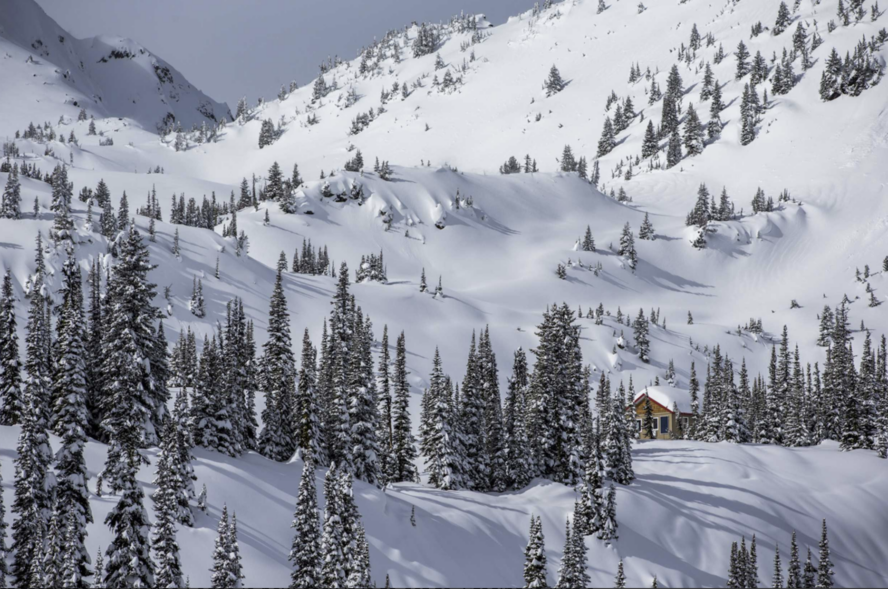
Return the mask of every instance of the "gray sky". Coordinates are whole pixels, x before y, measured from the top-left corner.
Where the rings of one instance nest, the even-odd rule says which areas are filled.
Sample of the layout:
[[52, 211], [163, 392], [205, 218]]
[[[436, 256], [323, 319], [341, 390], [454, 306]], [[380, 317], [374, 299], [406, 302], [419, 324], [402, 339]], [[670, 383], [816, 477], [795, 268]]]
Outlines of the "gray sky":
[[300, 87], [316, 77], [319, 64], [328, 56], [337, 55], [351, 60], [359, 48], [393, 28], [399, 28], [413, 21], [438, 21], [460, 12], [484, 13], [495, 25], [532, 6], [535, 0], [152, 0], [37, 0], [47, 13], [74, 36], [81, 38], [104, 34], [133, 38], [176, 67], [193, 84], [215, 99], [227, 102], [232, 108], [244, 94], [253, 103], [258, 96], [274, 99], [281, 85], [295, 79]]

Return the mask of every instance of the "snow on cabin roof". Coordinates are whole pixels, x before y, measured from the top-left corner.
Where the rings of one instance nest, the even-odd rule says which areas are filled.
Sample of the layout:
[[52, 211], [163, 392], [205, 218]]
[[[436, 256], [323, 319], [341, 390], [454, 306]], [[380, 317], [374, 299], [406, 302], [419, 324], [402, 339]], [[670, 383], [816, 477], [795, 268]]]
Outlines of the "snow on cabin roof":
[[676, 402], [681, 413], [691, 413], [690, 396], [688, 390], [669, 386], [649, 386], [639, 392], [633, 401], [636, 405], [644, 399], [645, 391], [649, 394], [652, 402], [661, 406], [671, 411]]

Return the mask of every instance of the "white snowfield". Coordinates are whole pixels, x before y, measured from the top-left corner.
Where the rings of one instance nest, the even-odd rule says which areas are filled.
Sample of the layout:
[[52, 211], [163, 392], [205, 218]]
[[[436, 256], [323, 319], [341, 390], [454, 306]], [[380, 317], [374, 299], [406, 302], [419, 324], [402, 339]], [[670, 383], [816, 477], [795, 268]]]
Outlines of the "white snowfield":
[[[818, 96], [821, 72], [833, 46], [843, 55], [888, 25], [888, 15], [827, 31], [839, 0], [802, 0], [789, 31], [749, 38], [752, 24], [774, 25], [775, 0], [652, 2], [639, 15], [637, 2], [613, 0], [600, 15], [597, 0], [571, 0], [488, 29], [483, 40], [461, 52], [471, 33], [453, 34], [440, 48], [441, 59], [463, 83], [448, 93], [433, 88], [435, 54], [413, 59], [409, 44], [366, 76], [359, 74], [360, 57], [324, 74], [331, 93], [312, 105], [312, 84], [257, 106], [251, 92], [249, 121], [232, 123], [229, 109], [192, 88], [174, 68], [133, 41], [110, 38], [74, 40], [30, 0], [0, 2], [0, 140], [45, 121], [66, 138], [73, 130], [79, 145], [17, 141], [23, 160], [47, 172], [65, 162], [76, 193], [105, 179], [117, 211], [124, 190], [133, 215], [154, 188], [168, 222], [172, 195], [224, 201], [255, 173], [259, 189], [275, 160], [288, 177], [295, 162], [306, 182], [297, 192], [299, 214], [287, 215], [269, 201], [237, 213], [237, 226], [250, 238], [248, 255], [236, 257], [234, 240], [212, 231], [161, 222], [149, 247], [168, 341], [190, 327], [201, 340], [225, 319], [225, 302], [240, 296], [261, 345], [265, 338], [268, 303], [281, 250], [290, 262], [305, 238], [354, 272], [362, 255], [383, 253], [389, 282], [352, 285], [359, 306], [373, 319], [375, 338], [406, 332], [414, 423], [437, 346], [446, 372], [461, 381], [472, 332], [489, 326], [503, 394], [515, 349], [536, 347], [535, 329], [548, 305], [565, 303], [582, 312], [582, 352], [596, 382], [603, 371], [639, 392], [659, 376], [663, 396], [686, 399], [691, 361], [702, 383], [709, 351], [718, 344], [738, 369], [744, 357], [751, 377], [766, 374], [772, 346], [785, 324], [805, 363], [824, 362], [825, 352], [816, 343], [820, 310], [848, 296], [855, 351], [862, 348], [864, 326], [877, 338], [888, 331], [888, 305], [873, 307], [854, 270], [869, 265], [875, 298], [888, 301], [888, 276], [880, 270], [888, 249], [888, 83], [825, 103]], [[841, 453], [833, 442], [805, 449], [656, 440], [634, 446], [636, 483], [616, 490], [620, 540], [609, 547], [589, 536], [589, 571], [594, 586], [612, 586], [620, 557], [624, 559], [628, 586], [649, 586], [655, 574], [661, 586], [724, 586], [732, 541], [757, 534], [759, 578], [769, 586], [775, 545], [786, 563], [791, 532], [816, 555], [822, 517], [826, 518], [838, 586], [887, 586], [888, 465], [872, 452]], [[379, 587], [389, 573], [393, 586], [520, 586], [531, 513], [542, 515], [551, 584], [555, 582], [574, 489], [537, 479], [527, 490], [499, 495], [440, 491], [419, 485], [397, 485], [385, 493], [357, 482], [355, 488], [371, 547], [372, 575]], [[225, 503], [237, 513], [246, 586], [287, 586], [290, 526], [302, 463], [278, 464], [251, 453], [235, 459], [198, 449], [195, 471], [209, 491], [209, 514], [177, 532], [191, 586], [207, 586], [218, 514]], [[670, 170], [649, 171], [644, 160], [629, 181], [611, 170], [639, 154], [647, 121], [660, 122], [662, 102], [648, 106], [649, 81], [627, 82], [632, 63], [651, 70], [661, 88], [695, 22], [701, 35], [713, 34], [716, 45], [699, 49], [692, 65], [679, 65], [688, 101], [706, 123], [710, 104], [699, 100], [704, 64], [722, 44], [728, 57], [712, 71], [723, 86], [722, 138]], [[798, 21], [824, 39], [796, 86], [786, 95], [772, 96], [752, 144], [740, 146], [739, 112], [744, 81], [734, 81], [734, 51], [740, 39], [768, 59], [789, 47]], [[20, 301], [33, 271], [36, 232], [49, 236], [51, 186], [22, 177], [22, 220], [0, 220], [0, 262], [11, 270]], [[556, 162], [566, 144], [592, 163], [606, 113], [605, 102], [612, 90], [642, 113], [617, 138], [617, 148], [600, 159], [602, 192]], [[306, 327], [317, 345], [335, 286], [334, 278], [284, 274], [294, 343]], [[701, 182], [717, 197], [724, 186], [743, 218], [713, 224], [703, 251], [690, 246], [697, 233], [684, 225]], [[215, 141], [173, 149], [174, 134], [158, 137], [155, 125], [170, 111], [185, 129], [228, 118]], [[104, 237], [84, 229], [87, 205], [75, 200], [76, 252], [84, 270], [99, 255], [111, 263]], [[659, 310], [662, 325], [651, 325], [651, 363], [642, 363], [632, 345], [632, 329], [616, 321], [617, 310], [631, 318]], [[634, 273], [616, 253], [625, 222], [636, 234], [647, 212], [657, 239], [635, 241], [640, 263]], [[0, 428], [0, 450], [6, 505], [12, 505], [13, 456], [18, 428]], [[92, 497], [91, 555], [111, 540], [102, 520], [117, 498]], [[362, 133], [348, 135], [353, 118], [380, 106], [380, 93], [397, 82], [411, 87], [406, 99], [397, 92]], [[797, 200], [752, 216], [750, 202], [758, 186], [775, 199], [784, 188]], [[523, 161], [526, 153], [537, 161], [540, 173], [503, 176], [497, 171], [510, 155]], [[65, 249], [50, 244], [48, 289], [57, 292]], [[201, 278], [207, 315], [199, 320], [187, 308], [194, 277]], [[279, 140], [259, 150], [259, 129], [263, 119], [284, 123]], [[92, 488], [105, 456], [105, 446], [91, 442], [86, 452]], [[541, 86], [554, 63], [569, 85], [549, 98]], [[334, 195], [362, 186], [364, 202], [323, 197], [322, 169]], [[364, 174], [339, 171], [359, 148], [366, 163]], [[432, 291], [441, 276], [444, 298], [418, 292], [423, 268]], [[375, 158], [393, 165], [391, 182], [371, 172]], [[598, 251], [574, 250], [589, 225]], [[89, 121], [76, 122], [82, 105], [103, 136], [88, 136]], [[601, 303], [609, 314], [600, 326], [585, 315]], [[671, 359], [677, 369], [674, 393], [663, 378]], [[634, 202], [620, 203], [605, 194], [623, 187]], [[145, 467], [139, 477], [150, 493], [154, 467]], [[761, 318], [765, 334], [737, 329]], [[27, 306], [22, 302], [17, 320], [23, 336]], [[177, 227], [182, 255], [170, 253]], [[558, 263], [567, 265], [566, 281], [555, 276]], [[134, 217], [146, 238], [148, 218]], [[31, 213], [35, 196], [42, 207], [37, 220]], [[359, 100], [344, 108], [352, 86]]]
[[[609, 547], [592, 536], [586, 538], [592, 587], [611, 587], [620, 558], [624, 559], [628, 587], [649, 587], [655, 574], [663, 587], [724, 586], [731, 542], [756, 535], [761, 586], [769, 586], [775, 545], [780, 544], [782, 561], [787, 562], [791, 532], [795, 529], [803, 561], [808, 546], [816, 558], [822, 517], [827, 519], [837, 587], [883, 587], [888, 583], [884, 562], [884, 532], [888, 525], [884, 501], [888, 472], [874, 453], [840, 453], [835, 442], [805, 449], [673, 441], [639, 442], [634, 451], [637, 481], [617, 490], [619, 540]], [[393, 587], [520, 587], [531, 513], [542, 517], [549, 567], [549, 585], [554, 586], [563, 546], [565, 519], [573, 510], [576, 493], [570, 488], [537, 478], [521, 492], [488, 495], [465, 491], [442, 491], [419, 485], [398, 484], [384, 492], [357, 480], [354, 493], [369, 537], [373, 580], [382, 587], [388, 573]], [[177, 528], [184, 572], [194, 587], [209, 586], [216, 527], [223, 504], [236, 513], [246, 587], [287, 587], [291, 568], [287, 559], [294, 531], [290, 528], [302, 467], [301, 461], [274, 463], [252, 452], [236, 459], [197, 448], [194, 466], [199, 482], [208, 485], [209, 513], [196, 512], [194, 528]], [[107, 495], [90, 500], [95, 522], [88, 527], [87, 545], [92, 556], [112, 540], [103, 520], [118, 498]], [[0, 465], [5, 475], [4, 500], [10, 506], [12, 462], [18, 427], [2, 427]], [[90, 442], [86, 454], [91, 489], [104, 464], [106, 446]], [[147, 493], [153, 492], [153, 466], [142, 468], [139, 478]], [[316, 473], [321, 510], [323, 506], [323, 468]], [[415, 507], [416, 528], [410, 524], [411, 507]], [[156, 451], [146, 453], [154, 463]]]

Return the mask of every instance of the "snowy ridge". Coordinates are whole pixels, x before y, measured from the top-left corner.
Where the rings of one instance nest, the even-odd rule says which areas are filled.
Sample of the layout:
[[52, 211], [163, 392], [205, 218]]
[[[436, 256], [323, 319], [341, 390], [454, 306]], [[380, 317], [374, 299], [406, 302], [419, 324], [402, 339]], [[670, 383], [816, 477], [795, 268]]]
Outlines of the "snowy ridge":
[[[187, 128], [202, 122], [218, 122], [224, 117], [232, 118], [226, 105], [214, 101], [195, 88], [171, 65], [132, 40], [110, 36], [76, 39], [59, 26], [32, 0], [8, 0], [0, 11], [0, 51], [5, 82], [0, 101], [17, 110], [15, 120], [43, 122], [41, 117], [52, 110], [54, 122], [60, 115], [73, 120], [81, 107], [97, 118], [113, 116], [131, 119], [153, 133], [160, 124], [178, 121]], [[21, 97], [35, 95], [51, 104], [36, 105]], [[0, 132], [8, 136], [14, 129], [3, 126]]]

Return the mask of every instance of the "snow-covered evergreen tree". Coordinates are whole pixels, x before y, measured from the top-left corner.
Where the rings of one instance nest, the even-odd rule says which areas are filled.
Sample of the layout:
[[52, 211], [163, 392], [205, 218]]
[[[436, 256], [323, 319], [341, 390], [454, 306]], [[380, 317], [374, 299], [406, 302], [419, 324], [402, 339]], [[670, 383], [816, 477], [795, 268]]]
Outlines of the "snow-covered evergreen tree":
[[681, 142], [681, 137], [680, 137], [677, 125], [671, 132], [667, 148], [667, 168], [671, 168], [679, 164], [683, 157]]
[[624, 570], [623, 560], [621, 558], [618, 568], [617, 574], [616, 574], [614, 587], [617, 589], [625, 589], [626, 585], [626, 579], [625, 575]]
[[645, 213], [644, 219], [640, 227], [638, 237], [643, 240], [654, 240], [654, 227], [650, 221], [648, 213]]
[[65, 580], [78, 586], [91, 574], [89, 567], [90, 557], [84, 544], [87, 524], [93, 521], [89, 503], [88, 474], [83, 452], [87, 440], [86, 429], [88, 425], [86, 400], [85, 353], [82, 336], [86, 332], [83, 312], [80, 269], [73, 257], [68, 257], [63, 266], [64, 284], [61, 290], [62, 298], [57, 325], [55, 378], [53, 384], [53, 429], [61, 438], [61, 444], [55, 458], [57, 485], [55, 489], [55, 509], [61, 525], [72, 524], [73, 528], [65, 539], [66, 548], [70, 553], [71, 578]]
[[230, 586], [234, 589], [238, 589], [242, 587], [242, 582], [245, 577], [243, 570], [242, 558], [240, 554], [237, 527], [237, 518], [236, 513], [232, 513], [230, 526], [228, 532], [228, 540], [227, 544], [229, 548], [228, 566], [229, 572]]
[[261, 124], [258, 146], [261, 149], [274, 143], [276, 136], [274, 124], [270, 119], [264, 119]]
[[290, 589], [308, 589], [318, 586], [320, 582], [321, 562], [321, 537], [315, 481], [314, 467], [310, 458], [305, 458], [292, 526], [295, 530], [289, 558], [293, 568], [291, 575]]
[[113, 538], [105, 553], [107, 560], [103, 584], [108, 587], [153, 587], [155, 583], [155, 567], [150, 555], [149, 522], [147, 513], [143, 505], [144, 493], [135, 476], [141, 459], [137, 450], [131, 446], [125, 448], [125, 452], [119, 457], [123, 464], [116, 469], [117, 479], [116, 484], [121, 493], [119, 501], [105, 518], [105, 523], [111, 530]]
[[343, 507], [340, 494], [338, 490], [339, 478], [335, 465], [331, 465], [326, 475], [324, 485], [325, 505], [321, 541], [321, 558], [320, 585], [327, 587], [343, 587], [346, 579], [347, 557], [342, 551], [344, 531], [342, 515]]
[[617, 253], [626, 260], [627, 264], [632, 270], [636, 269], [638, 260], [636, 250], [635, 251], [634, 238], [628, 221], [623, 228], [620, 240], [620, 247]]
[[485, 451], [485, 432], [484, 428], [485, 410], [483, 392], [481, 387], [475, 334], [473, 331], [464, 379], [462, 384], [460, 410], [460, 434], [465, 450], [465, 469], [466, 483], [470, 488], [482, 491], [487, 490], [488, 472], [487, 455]]
[[27, 407], [24, 414], [16, 451], [13, 513], [18, 514], [18, 518], [13, 522], [12, 549], [15, 555], [12, 571], [18, 587], [30, 589], [42, 586], [43, 568], [42, 558], [45, 533], [51, 508], [51, 495], [55, 478], [47, 471], [52, 459], [45, 423], [33, 398], [26, 390]]
[[530, 442], [537, 475], [569, 484], [576, 484], [582, 477], [581, 449], [582, 443], [581, 427], [582, 387], [582, 356], [579, 347], [579, 327], [575, 324], [574, 312], [565, 304], [550, 308], [543, 316], [543, 320], [537, 331], [540, 341], [539, 346], [533, 352], [537, 358], [528, 392]]
[[753, 106], [755, 91], [751, 89], [749, 84], [745, 84], [741, 100], [741, 131], [740, 140], [742, 145], [749, 145], [755, 138], [756, 110]]
[[547, 576], [547, 560], [545, 546], [545, 541], [542, 529], [541, 517], [532, 515], [530, 527], [529, 540], [525, 552], [524, 578], [525, 584], [525, 589], [532, 589], [548, 587]]
[[25, 404], [15, 460], [15, 497], [12, 510], [19, 517], [13, 522], [12, 549], [15, 554], [13, 573], [19, 587], [29, 589], [42, 584], [42, 545], [52, 505], [52, 498], [55, 479], [49, 468], [52, 461], [52, 451], [47, 433], [51, 382], [47, 356], [48, 342], [48, 330], [44, 299], [44, 276], [45, 268], [42, 249], [42, 240], [38, 233], [37, 246], [37, 270], [33, 280], [26, 331], [26, 379], [23, 399]]
[[558, 572], [558, 577], [556, 589], [568, 589], [574, 587], [587, 587], [589, 584], [581, 584], [577, 578], [577, 567], [575, 551], [575, 544], [573, 540], [574, 533], [569, 516], [566, 522], [565, 541], [561, 563]]
[[297, 447], [302, 451], [303, 460], [323, 462], [322, 445], [319, 408], [317, 398], [317, 379], [316, 350], [312, 345], [309, 335], [308, 328], [304, 333], [297, 395], [295, 400], [296, 414]]
[[784, 1], [781, 1], [779, 6], [776, 21], [771, 33], [776, 37], [786, 30], [791, 22], [791, 17], [789, 9]]
[[19, 219], [21, 216], [21, 186], [19, 178], [19, 169], [16, 163], [8, 174], [7, 179], [2, 196], [2, 200], [0, 200], [0, 217], [8, 219]]
[[292, 350], [289, 316], [286, 299], [283, 289], [282, 271], [278, 269], [270, 303], [268, 330], [268, 338], [264, 346], [264, 355], [262, 361], [266, 394], [266, 406], [262, 414], [264, 426], [259, 436], [259, 450], [264, 456], [277, 461], [284, 461], [290, 458], [295, 440], [287, 436], [292, 414], [292, 399], [295, 394], [295, 361]]
[[409, 408], [409, 384], [407, 380], [406, 353], [406, 340], [403, 331], [399, 336], [396, 347], [396, 357], [393, 375], [392, 428], [392, 442], [394, 462], [391, 482], [413, 481], [415, 477], [415, 469], [413, 461], [417, 455], [412, 430]]
[[152, 268], [148, 256], [148, 251], [134, 226], [130, 226], [127, 235], [118, 242], [118, 263], [112, 270], [107, 289], [102, 350], [104, 359], [102, 373], [117, 376], [106, 380], [102, 404], [104, 417], [102, 426], [111, 441], [103, 477], [113, 490], [123, 490], [121, 478], [127, 469], [127, 457], [142, 445], [156, 443], [160, 425], [166, 419], [166, 399], [150, 363], [157, 351], [156, 332], [152, 324], [159, 312], [152, 304], [155, 294], [155, 285], [149, 282], [147, 275]]
[[696, 111], [691, 103], [688, 103], [687, 112], [684, 125], [684, 147], [689, 157], [702, 153], [703, 149], [703, 128], [697, 115]]
[[[6, 577], [10, 574], [8, 567], [7, 560], [10, 551], [7, 545], [7, 530], [8, 526], [6, 522], [6, 512], [2, 494], [0, 494], [0, 586], [7, 587], [9, 584]], [[2, 484], [2, 476], [0, 476], [0, 484]]]
[[63, 165], [57, 165], [54, 170], [51, 178], [52, 190], [52, 200], [51, 209], [54, 214], [53, 233], [57, 239], [70, 239], [70, 232], [73, 228], [73, 220], [71, 217], [71, 207], [73, 196], [73, 184], [68, 181], [67, 168]]
[[551, 96], [560, 92], [564, 89], [565, 84], [561, 76], [559, 71], [555, 65], [552, 65], [547, 79], [544, 85], [547, 96]]
[[193, 285], [192, 294], [189, 303], [189, 308], [192, 314], [199, 318], [203, 318], [205, 315], [205, 306], [202, 288], [202, 281], [195, 277], [193, 280]]
[[2, 295], [0, 295], [0, 364], [4, 368], [0, 373], [0, 425], [15, 425], [21, 423], [25, 407], [22, 387], [21, 364], [19, 357], [18, 338], [15, 310], [15, 295], [13, 287], [11, 274], [7, 268], [3, 278]]
[[826, 521], [825, 518], [822, 522], [822, 533], [819, 545], [818, 574], [818, 578], [817, 587], [823, 589], [830, 589], [834, 586], [833, 577], [833, 566], [830, 557], [830, 553]]
[[514, 355], [512, 373], [509, 379], [507, 392], [503, 410], [503, 423], [506, 469], [506, 487], [520, 489], [526, 486], [530, 481], [533, 473], [532, 458], [529, 445], [529, 437], [527, 429], [527, 419], [528, 415], [527, 398], [528, 376], [526, 354], [522, 348], [518, 348]]
[[392, 411], [393, 407], [391, 391], [390, 355], [389, 351], [388, 328], [384, 326], [377, 372], [377, 402], [378, 406], [377, 437], [379, 448], [379, 463], [380, 481], [383, 487], [392, 477], [395, 464], [393, 442], [393, 428]]
[[231, 564], [232, 548], [230, 541], [231, 537], [230, 532], [230, 524], [227, 504], [224, 504], [217, 527], [217, 534], [213, 554], [213, 563], [211, 581], [213, 589], [229, 589], [236, 586], [237, 579], [232, 576]]
[[429, 382], [430, 386], [426, 391], [423, 400], [423, 413], [420, 423], [420, 429], [422, 437], [420, 448], [425, 457], [429, 484], [442, 489], [456, 489], [466, 486], [463, 477], [463, 458], [460, 451], [461, 447], [458, 443], [455, 420], [456, 413], [452, 405], [451, 393], [448, 388], [441, 364], [440, 353], [436, 350]]
[[615, 140], [615, 131], [610, 117], [606, 117], [603, 127], [601, 136], [598, 143], [597, 157], [602, 157], [612, 151], [616, 145]]
[[618, 540], [618, 525], [616, 517], [616, 490], [612, 484], [609, 488], [606, 499], [600, 528], [598, 532], [598, 538], [608, 543], [612, 540]]
[[183, 583], [179, 546], [176, 537], [176, 526], [182, 506], [181, 502], [184, 497], [186, 508], [190, 509], [187, 502], [188, 498], [183, 492], [184, 483], [181, 479], [181, 471], [175, 467], [179, 457], [176, 441], [176, 422], [169, 419], [163, 433], [161, 451], [157, 459], [155, 483], [158, 487], [153, 496], [156, 521], [152, 538], [152, 545], [156, 566], [156, 586], [161, 588], [174, 587], [181, 587]]
[[750, 69], [750, 66], [748, 62], [750, 54], [745, 43], [741, 40], [738, 45], [735, 55], [736, 59], [735, 79], [739, 80], [749, 73]]
[[501, 398], [499, 391], [499, 381], [496, 360], [490, 338], [489, 328], [486, 326], [479, 339], [478, 357], [477, 359], [478, 383], [484, 403], [484, 425], [485, 461], [488, 470], [486, 483], [485, 487], [497, 492], [503, 492], [506, 488], [506, 469], [503, 433]]
[[641, 150], [641, 154], [642, 158], [648, 158], [658, 153], [660, 147], [656, 132], [654, 128], [653, 121], [649, 119], [645, 132]]
[[635, 345], [640, 359], [646, 363], [650, 362], [649, 324], [647, 319], [644, 315], [643, 309], [639, 309], [639, 314], [633, 324]]

